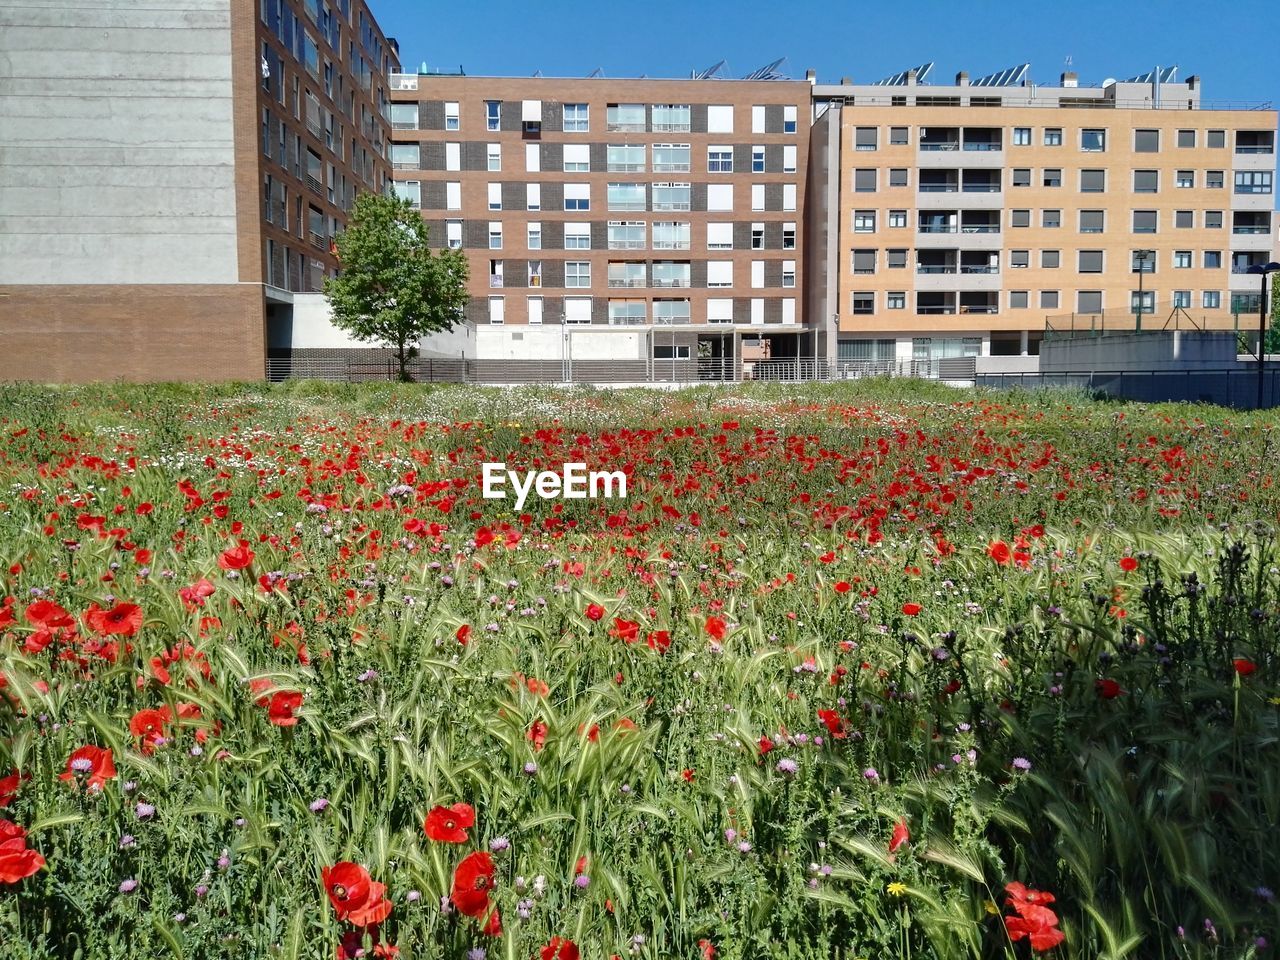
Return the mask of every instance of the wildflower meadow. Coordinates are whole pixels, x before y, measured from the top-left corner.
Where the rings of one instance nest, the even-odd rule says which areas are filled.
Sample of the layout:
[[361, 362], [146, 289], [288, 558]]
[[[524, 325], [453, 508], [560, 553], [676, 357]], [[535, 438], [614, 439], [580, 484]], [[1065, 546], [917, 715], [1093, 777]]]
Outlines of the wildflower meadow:
[[[1123, 405], [1069, 393], [1003, 394], [871, 381], [864, 384], [618, 392], [376, 385], [0, 387], [0, 944], [8, 958], [446, 958], [450, 960], [759, 960], [763, 958], [1267, 958], [1280, 935], [1280, 556], [1280, 432], [1273, 417], [1201, 407]], [[481, 496], [484, 463], [525, 471], [577, 463], [626, 475], [626, 498], [497, 500]]]

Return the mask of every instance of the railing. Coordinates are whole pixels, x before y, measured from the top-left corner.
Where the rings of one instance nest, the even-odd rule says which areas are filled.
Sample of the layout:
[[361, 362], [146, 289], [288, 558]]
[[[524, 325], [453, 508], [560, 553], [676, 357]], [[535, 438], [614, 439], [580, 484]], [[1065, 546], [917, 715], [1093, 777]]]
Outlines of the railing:
[[998, 184], [973, 184], [965, 183], [962, 188], [962, 192], [969, 193], [997, 193], [1001, 192], [1001, 186]]
[[667, 123], [660, 123], [656, 122], [651, 125], [652, 132], [691, 132], [691, 122]]
[[688, 163], [653, 163], [653, 173], [680, 172], [690, 172], [692, 166]]
[[400, 74], [392, 73], [389, 77], [390, 88], [394, 91], [399, 90], [418, 90], [418, 76], [409, 74]]
[[661, 279], [654, 277], [651, 284], [655, 288], [687, 288], [691, 286], [691, 282], [688, 278], [666, 279]]
[[959, 141], [954, 142], [937, 142], [933, 143], [927, 142], [922, 142], [918, 145], [920, 150], [926, 152], [958, 151], [960, 146]]
[[[641, 201], [612, 201], [608, 203], [607, 208], [609, 212], [642, 212], [646, 210], [646, 204], [642, 199]], [[659, 209], [656, 205], [654, 209]]]
[[954, 233], [958, 232], [958, 227], [954, 225], [944, 224], [918, 224], [917, 232], [924, 233]]
[[956, 313], [956, 308], [954, 305], [950, 306], [945, 305], [935, 306], [927, 306], [917, 305], [916, 309], [916, 313], [926, 315], [951, 315]]
[[998, 306], [990, 305], [970, 305], [960, 304], [959, 311], [960, 314], [995, 315], [999, 312]]
[[644, 240], [607, 240], [607, 249], [614, 250], [634, 250], [645, 249], [647, 245]]
[[1235, 149], [1235, 154], [1272, 154], [1274, 150], [1272, 145], [1237, 145]]
[[322, 234], [311, 231], [309, 234], [310, 245], [321, 250], [327, 249], [327, 238]]
[[947, 265], [939, 265], [917, 264], [917, 273], [926, 274], [953, 274], [957, 272], [957, 268], [955, 264]]
[[646, 132], [646, 123], [636, 123], [607, 122], [606, 126], [607, 132]]
[[1232, 264], [1231, 267], [1230, 272], [1237, 275], [1244, 274], [1248, 274], [1251, 266], [1257, 265], [1261, 265], [1266, 261], [1259, 261], [1258, 264], [1247, 264], [1243, 265], [1237, 264]]
[[963, 274], [997, 274], [1001, 271], [998, 266], [982, 265], [984, 266], [966, 265], [962, 265], [960, 271]]
[[310, 174], [306, 174], [304, 178], [309, 189], [318, 194], [323, 195], [324, 192], [322, 183]]
[[1271, 228], [1267, 226], [1233, 226], [1233, 234], [1264, 235], [1270, 234]]
[[963, 150], [971, 152], [991, 152], [1003, 150], [1002, 143], [973, 142], [967, 141], [963, 145]]
[[666, 241], [654, 240], [651, 247], [656, 250], [681, 249], [690, 249], [690, 241]]
[[646, 165], [642, 162], [637, 164], [607, 163], [606, 168], [607, 172], [644, 172]]
[[921, 193], [945, 193], [958, 192], [959, 188], [957, 183], [933, 184], [935, 183], [921, 183], [918, 188]]
[[[1022, 389], [1071, 388], [1145, 402], [1178, 402], [1209, 403], [1237, 409], [1258, 409], [1258, 374], [1255, 365], [1240, 364], [1240, 368], [1165, 370], [1126, 370], [1106, 372], [1056, 373], [1003, 373], [975, 374], [976, 386], [1002, 389]], [[1261, 409], [1272, 409], [1280, 404], [1280, 369], [1270, 364], [1264, 373]]]
[[[691, 210], [691, 202], [687, 201], [654, 201], [652, 205], [652, 210], [656, 212], [687, 211]], [[645, 208], [641, 207], [639, 209], [643, 210]]]
[[973, 225], [961, 225], [961, 232], [967, 234], [989, 234], [998, 233], [1002, 230], [998, 224], [977, 224]]
[[395, 161], [392, 165], [394, 170], [418, 170], [422, 169], [420, 160], [411, 162], [407, 161]]
[[691, 315], [678, 315], [660, 316], [654, 315], [653, 322], [658, 325], [682, 325], [691, 323]]
[[400, 121], [392, 121], [391, 125], [393, 130], [418, 130], [419, 128], [417, 122]]
[[608, 283], [608, 288], [641, 288], [647, 286], [646, 280], [642, 278], [629, 278], [623, 279], [609, 278]]

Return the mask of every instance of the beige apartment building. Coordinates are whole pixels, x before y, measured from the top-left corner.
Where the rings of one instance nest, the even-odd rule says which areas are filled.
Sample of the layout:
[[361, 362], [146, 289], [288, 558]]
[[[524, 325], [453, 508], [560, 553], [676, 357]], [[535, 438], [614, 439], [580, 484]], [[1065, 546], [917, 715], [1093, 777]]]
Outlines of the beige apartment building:
[[780, 79], [557, 79], [405, 74], [391, 77], [393, 189], [421, 209], [435, 244], [464, 249], [471, 269], [469, 320], [475, 334], [474, 355], [491, 360], [553, 360], [566, 355], [650, 371], [654, 360], [715, 358], [731, 373], [745, 355], [812, 356], [814, 348], [801, 294], [805, 281], [802, 229], [809, 150], [810, 82]]
[[1255, 328], [1259, 280], [1246, 269], [1275, 257], [1274, 187], [1276, 112], [1202, 102], [1198, 77], [1177, 83], [1171, 70], [1095, 87], [1082, 87], [1074, 74], [1064, 73], [1055, 87], [1027, 84], [1026, 66], [971, 83], [965, 73], [945, 87], [922, 82], [928, 65], [877, 84], [815, 85], [813, 145], [828, 169], [825, 211], [812, 210], [810, 312], [826, 314], [834, 330], [831, 359], [935, 361], [948, 356], [1035, 355], [1046, 328]]

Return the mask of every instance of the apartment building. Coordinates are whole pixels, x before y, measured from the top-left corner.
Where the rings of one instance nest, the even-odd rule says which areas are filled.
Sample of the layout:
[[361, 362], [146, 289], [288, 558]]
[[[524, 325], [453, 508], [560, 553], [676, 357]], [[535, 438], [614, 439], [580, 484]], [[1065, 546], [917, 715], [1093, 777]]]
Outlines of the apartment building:
[[110, 0], [70, 8], [53, 0], [27, 0], [0, 8], [0, 59], [8, 68], [0, 95], [0, 377], [50, 380], [263, 378], [270, 326], [288, 330], [294, 296], [315, 289], [338, 267], [329, 247], [357, 191], [384, 190], [388, 179], [387, 75], [399, 69], [396, 44], [384, 36], [364, 0], [170, 0], [161, 6]]
[[1046, 329], [1118, 327], [1250, 328], [1257, 313], [1258, 279], [1246, 269], [1275, 258], [1274, 180], [1277, 115], [1273, 110], [1202, 102], [1199, 77], [1178, 82], [1172, 69], [1089, 88], [1065, 72], [1055, 87], [1029, 84], [1026, 65], [972, 82], [961, 72], [950, 86], [929, 84], [928, 65], [873, 84], [815, 85], [813, 142], [829, 175], [823, 225], [813, 225], [811, 312], [825, 314], [835, 331], [828, 352], [832, 359], [935, 361], [949, 356], [1034, 355]]
[[803, 310], [804, 256], [801, 228], [805, 204], [811, 83], [784, 79], [570, 79], [421, 75], [391, 77], [393, 189], [421, 209], [435, 244], [464, 249], [471, 267], [469, 322], [475, 327], [477, 356], [492, 359], [555, 359], [569, 351], [579, 359], [642, 363], [658, 359], [717, 358], [736, 365], [745, 351], [772, 357], [812, 355], [812, 335]]

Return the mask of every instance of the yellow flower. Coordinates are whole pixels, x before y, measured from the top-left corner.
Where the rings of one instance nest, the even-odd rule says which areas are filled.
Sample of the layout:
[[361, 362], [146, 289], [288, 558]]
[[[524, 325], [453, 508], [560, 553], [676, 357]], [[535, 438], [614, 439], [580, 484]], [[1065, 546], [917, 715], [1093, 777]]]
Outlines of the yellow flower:
[[1280, 705], [1280, 695], [1275, 697], [1271, 697], [1269, 701], [1272, 705]]
[[996, 904], [990, 900], [986, 900], [984, 903], [984, 908], [986, 913], [993, 916], [999, 914], [999, 910]]
[[892, 882], [887, 886], [887, 891], [891, 896], [900, 897], [906, 894], [908, 888], [904, 883], [898, 882]]

